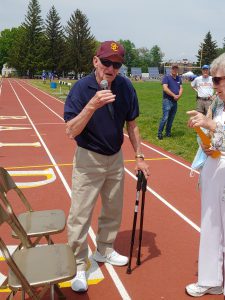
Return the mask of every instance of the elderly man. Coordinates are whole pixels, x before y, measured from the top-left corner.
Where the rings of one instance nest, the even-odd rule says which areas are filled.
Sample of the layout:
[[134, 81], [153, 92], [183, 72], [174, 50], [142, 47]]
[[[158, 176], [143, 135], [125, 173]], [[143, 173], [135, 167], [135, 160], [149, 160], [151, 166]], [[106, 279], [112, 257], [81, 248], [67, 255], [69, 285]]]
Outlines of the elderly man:
[[208, 109], [212, 102], [212, 96], [214, 92], [213, 87], [212, 77], [210, 76], [209, 75], [209, 65], [203, 65], [202, 68], [202, 75], [197, 77], [191, 82], [191, 86], [197, 93], [196, 100], [197, 98], [197, 106], [196, 110], [201, 113], [205, 115], [207, 114]]
[[129, 138], [135, 152], [136, 164], [136, 170], [142, 170], [146, 178], [149, 176], [149, 169], [144, 160], [144, 156], [141, 150], [141, 145], [139, 131], [135, 121], [139, 114], [138, 101], [135, 90], [128, 79], [119, 75], [119, 70], [123, 63], [125, 54], [123, 46], [114, 41], [107, 41], [102, 43], [93, 58], [94, 72], [78, 81], [71, 90], [65, 103], [64, 118], [67, 123], [66, 128], [67, 135], [71, 138], [75, 138], [78, 146], [75, 153], [72, 180], [72, 197], [71, 206], [68, 218], [68, 235], [69, 245], [73, 248], [77, 263], [78, 273], [71, 283], [72, 289], [77, 292], [85, 292], [88, 288], [85, 271], [87, 266], [88, 251], [87, 236], [91, 221], [92, 214], [98, 195], [101, 195], [102, 205], [101, 215], [98, 220], [97, 248], [92, 258], [99, 262], [107, 262], [113, 265], [122, 266], [128, 264], [128, 258], [115, 251], [113, 245], [120, 226], [122, 213], [124, 181], [124, 173], [123, 158], [121, 148], [123, 141], [123, 129], [125, 122]]
[[162, 80], [163, 92], [163, 98], [162, 107], [163, 115], [159, 125], [158, 132], [158, 139], [161, 140], [163, 139], [163, 131], [166, 124], [166, 137], [171, 137], [171, 130], [172, 126], [177, 110], [177, 103], [181, 96], [183, 91], [181, 78], [178, 75], [178, 65], [174, 63], [171, 67], [171, 72], [169, 75], [165, 75]]

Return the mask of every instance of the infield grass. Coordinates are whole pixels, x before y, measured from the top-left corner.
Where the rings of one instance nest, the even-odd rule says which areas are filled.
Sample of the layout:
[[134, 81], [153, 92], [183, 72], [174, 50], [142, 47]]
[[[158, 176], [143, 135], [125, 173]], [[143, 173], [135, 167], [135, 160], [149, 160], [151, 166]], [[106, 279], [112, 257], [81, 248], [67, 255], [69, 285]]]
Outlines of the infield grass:
[[[133, 83], [138, 95], [140, 110], [140, 115], [137, 121], [143, 141], [147, 141], [183, 158], [184, 159], [191, 163], [197, 150], [196, 135], [193, 130], [187, 127], [187, 123], [188, 117], [185, 111], [191, 110], [196, 108], [196, 104], [195, 93], [190, 86], [189, 82], [183, 84], [183, 89], [184, 89], [182, 98], [178, 101], [178, 110], [172, 128], [172, 138], [165, 138], [162, 140], [158, 140], [157, 135], [158, 127], [162, 114], [162, 86], [160, 82], [156, 81], [152, 81], [144, 82], [141, 81]], [[61, 90], [58, 83], [56, 89], [51, 89], [48, 81], [45, 85], [41, 80], [31, 80], [30, 82], [37, 87], [63, 100], [64, 100], [69, 90], [68, 86], [62, 85]]]

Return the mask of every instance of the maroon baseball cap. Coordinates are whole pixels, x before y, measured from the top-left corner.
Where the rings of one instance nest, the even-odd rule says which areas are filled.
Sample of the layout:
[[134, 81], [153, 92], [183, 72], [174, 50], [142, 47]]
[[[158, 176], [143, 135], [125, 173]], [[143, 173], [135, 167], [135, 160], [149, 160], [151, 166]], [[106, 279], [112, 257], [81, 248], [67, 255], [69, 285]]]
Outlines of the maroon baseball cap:
[[119, 62], [123, 62], [124, 60], [125, 51], [123, 46], [120, 44], [114, 41], [106, 41], [101, 43], [96, 53], [96, 57], [97, 56], [100, 58], [107, 58], [113, 56], [118, 58]]

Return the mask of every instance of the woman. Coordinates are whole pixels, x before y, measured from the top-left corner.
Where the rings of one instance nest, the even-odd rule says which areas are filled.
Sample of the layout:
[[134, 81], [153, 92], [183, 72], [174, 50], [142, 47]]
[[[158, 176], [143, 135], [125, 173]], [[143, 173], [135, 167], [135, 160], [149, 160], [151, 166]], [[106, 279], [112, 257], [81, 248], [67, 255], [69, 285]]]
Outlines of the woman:
[[[198, 268], [198, 283], [189, 284], [186, 288], [187, 293], [192, 296], [197, 297], [207, 294], [222, 294], [223, 292], [224, 257], [225, 241], [225, 53], [214, 60], [211, 65], [211, 72], [214, 88], [216, 91], [216, 96], [210, 108], [212, 118], [204, 115], [196, 111], [191, 111], [187, 112], [190, 117], [188, 123], [188, 127], [196, 127], [200, 126], [210, 131], [212, 147], [208, 148], [202, 144], [203, 149], [208, 156], [202, 170], [200, 179], [201, 187], [201, 229]], [[221, 152], [220, 158], [212, 158], [211, 155], [215, 149]]]

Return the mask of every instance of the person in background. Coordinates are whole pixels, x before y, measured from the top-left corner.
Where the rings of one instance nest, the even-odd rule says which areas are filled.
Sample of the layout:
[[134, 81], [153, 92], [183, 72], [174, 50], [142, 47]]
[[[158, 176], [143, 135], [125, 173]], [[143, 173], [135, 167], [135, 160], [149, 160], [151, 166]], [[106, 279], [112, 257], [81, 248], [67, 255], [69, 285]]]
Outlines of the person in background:
[[207, 114], [208, 109], [212, 102], [212, 97], [214, 92], [213, 87], [212, 76], [209, 75], [209, 65], [203, 65], [202, 68], [202, 75], [197, 77], [191, 82], [191, 86], [197, 93], [196, 100], [197, 98], [197, 106], [196, 110], [201, 113], [205, 115]]
[[98, 262], [106, 262], [113, 265], [122, 266], [128, 264], [128, 257], [120, 254], [114, 249], [114, 242], [121, 223], [123, 201], [124, 175], [123, 157], [121, 147], [124, 139], [123, 130], [125, 122], [130, 141], [134, 149], [136, 162], [136, 172], [141, 169], [147, 179], [149, 175], [149, 168], [145, 161], [141, 148], [141, 144], [139, 130], [135, 120], [139, 114], [138, 99], [130, 80], [117, 74], [124, 60], [125, 52], [123, 46], [114, 41], [106, 41], [101, 43], [93, 60], [94, 71], [87, 76], [77, 81], [71, 90], [65, 102], [64, 117], [66, 124], [66, 132], [69, 138], [75, 139], [77, 143], [72, 176], [72, 195], [71, 206], [68, 218], [68, 241], [74, 252], [77, 263], [77, 275], [71, 282], [72, 289], [77, 292], [85, 292], [88, 288], [86, 276], [88, 253], [87, 235], [91, 222], [92, 214], [97, 198], [101, 194], [102, 208], [98, 221], [98, 230], [96, 239], [97, 247], [93, 257]]
[[43, 70], [42, 75], [42, 82], [45, 83], [46, 83], [47, 76], [47, 72], [46, 74], [45, 70]]
[[[225, 52], [212, 62], [211, 67], [211, 72], [213, 85], [216, 92], [215, 98], [209, 108], [207, 116], [197, 111], [191, 111], [187, 112], [190, 117], [188, 123], [188, 127], [202, 127], [208, 130], [211, 135], [211, 147], [201, 146], [207, 155], [206, 161], [201, 172], [200, 180], [201, 192], [201, 227], [199, 253], [198, 266], [198, 282], [187, 285], [186, 290], [188, 294], [194, 297], [199, 297], [208, 294], [216, 295], [224, 292], [223, 286], [225, 283], [224, 277], [225, 259], [224, 255], [225, 239]], [[212, 155], [215, 150], [219, 150], [222, 154], [218, 157], [213, 159]]]
[[163, 115], [159, 125], [158, 132], [158, 139], [161, 140], [163, 139], [163, 131], [166, 124], [166, 137], [171, 137], [171, 130], [173, 123], [177, 110], [177, 103], [181, 96], [183, 91], [182, 85], [182, 81], [180, 76], [178, 76], [178, 65], [174, 63], [171, 67], [171, 72], [169, 75], [165, 75], [162, 80], [163, 91], [162, 110]]

